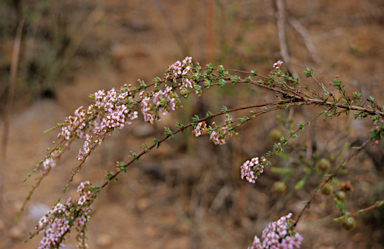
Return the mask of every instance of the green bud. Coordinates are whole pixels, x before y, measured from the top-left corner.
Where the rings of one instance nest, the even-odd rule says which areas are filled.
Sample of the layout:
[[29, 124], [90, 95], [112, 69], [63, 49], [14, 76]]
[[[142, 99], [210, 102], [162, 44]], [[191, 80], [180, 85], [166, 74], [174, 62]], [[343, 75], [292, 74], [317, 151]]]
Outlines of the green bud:
[[340, 222], [341, 227], [346, 230], [349, 231], [353, 229], [354, 227], [355, 229], [356, 224], [355, 219], [352, 217], [347, 217], [343, 218]]
[[326, 183], [321, 189], [321, 193], [324, 195], [328, 196], [329, 195], [333, 192], [333, 188], [331, 184], [330, 183]]
[[278, 181], [273, 184], [272, 191], [277, 194], [280, 195], [284, 194], [287, 188], [286, 184], [284, 182]]
[[331, 165], [330, 161], [327, 159], [323, 158], [317, 162], [316, 167], [319, 172], [324, 174], [324, 173], [328, 172], [329, 168], [330, 170]]
[[341, 201], [344, 201], [346, 198], [346, 193], [343, 191], [341, 190], [336, 193], [336, 197]]
[[274, 129], [270, 131], [269, 134], [269, 139], [273, 141], [274, 142], [280, 142], [280, 137], [281, 139], [282, 135], [281, 131], [277, 129]]

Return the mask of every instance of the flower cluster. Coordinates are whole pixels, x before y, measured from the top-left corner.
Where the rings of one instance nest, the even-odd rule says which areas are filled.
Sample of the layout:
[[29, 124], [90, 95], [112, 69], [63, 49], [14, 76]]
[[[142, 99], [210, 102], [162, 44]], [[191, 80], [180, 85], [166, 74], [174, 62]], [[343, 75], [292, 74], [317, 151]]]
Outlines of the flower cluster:
[[[227, 113], [225, 121], [225, 125], [218, 129], [212, 131], [212, 132], [210, 135], [210, 141], [211, 141], [216, 145], [221, 145], [225, 144], [225, 138], [229, 137], [227, 136], [231, 137], [233, 133], [230, 131], [233, 131], [231, 126], [232, 120], [228, 114]], [[212, 124], [215, 125], [215, 123]]]
[[[193, 89], [195, 86], [195, 84], [191, 77], [193, 71], [192, 68], [193, 66], [191, 57], [186, 57], [182, 62], [178, 61], [171, 65], [166, 72], [164, 77], [164, 81], [169, 81], [171, 85], [165, 84], [164, 86], [165, 90], [161, 90], [159, 84], [155, 84], [155, 89], [153, 92], [145, 94], [144, 90], [140, 92], [141, 106], [141, 110], [143, 115], [146, 122], [153, 123], [160, 120], [159, 112], [165, 115], [169, 112], [174, 111], [181, 107], [181, 102], [175, 90], [178, 85], [181, 94], [185, 94], [189, 93], [189, 89]], [[172, 83], [176, 84], [175, 87]]]
[[43, 162], [43, 164], [44, 170], [48, 170], [50, 168], [54, 168], [52, 167], [56, 166], [56, 164], [54, 160], [53, 161], [52, 157], [48, 157], [50, 158], [46, 158]]
[[377, 119], [374, 123], [375, 126], [374, 129], [372, 129], [370, 133], [370, 137], [374, 140], [375, 144], [378, 144], [380, 139], [381, 140], [384, 136], [384, 120], [382, 119], [378, 120]]
[[38, 248], [50, 248], [57, 245], [64, 246], [60, 243], [62, 238], [70, 227], [68, 224], [69, 222], [65, 217], [61, 217], [68, 212], [66, 206], [58, 202], [52, 209], [48, 211], [46, 215], [41, 218], [35, 228], [40, 231], [45, 233], [45, 235], [40, 242]]
[[[165, 85], [165, 90], [156, 89], [153, 93], [153, 99], [151, 104], [150, 97], [148, 96], [143, 97], [141, 104], [143, 116], [145, 121], [150, 123], [154, 123], [155, 119], [156, 120], [160, 121], [159, 112], [165, 115], [170, 111], [174, 111], [181, 106], [181, 102], [177, 94], [173, 90], [171, 86]], [[143, 96], [143, 91], [139, 96]]]
[[90, 152], [95, 148], [102, 142], [102, 138], [99, 138], [95, 140], [94, 141], [93, 137], [87, 134], [86, 135], [86, 140], [83, 145], [83, 149], [80, 149], [77, 158], [77, 160], [81, 161], [86, 159]]
[[259, 238], [255, 236], [252, 246], [247, 249], [277, 249], [282, 248], [287, 249], [300, 248], [303, 237], [299, 233], [291, 231], [288, 222], [292, 215], [291, 213], [287, 215], [282, 217], [278, 221], [269, 223], [269, 225], [264, 229], [262, 233], [262, 237], [263, 241], [261, 242]]
[[[81, 196], [79, 200], [73, 202], [70, 197], [65, 204], [58, 203], [42, 217], [36, 225], [37, 233], [44, 233], [44, 236], [40, 242], [38, 248], [43, 249], [65, 247], [64, 242], [66, 234], [69, 233], [71, 227], [75, 227], [79, 232], [77, 236], [79, 242], [83, 242], [86, 224], [89, 220], [89, 215], [90, 209], [88, 205], [84, 205], [85, 201], [89, 198], [91, 193], [88, 188], [91, 184], [87, 181], [80, 184], [77, 191]], [[85, 243], [80, 243], [79, 247], [87, 247]]]
[[88, 190], [88, 187], [91, 185], [89, 181], [81, 182], [77, 189], [77, 193], [81, 194], [80, 195], [80, 197], [78, 201], [78, 205], [80, 205], [80, 206], [84, 204], [86, 200], [90, 198], [91, 193], [92, 192]]
[[216, 131], [212, 131], [210, 135], [210, 141], [211, 141], [216, 145], [224, 145], [226, 143], [225, 140], [226, 137], [231, 136], [231, 134], [225, 127], [221, 127]]
[[258, 176], [262, 173], [263, 173], [264, 165], [267, 161], [265, 158], [262, 158], [262, 160], [261, 164], [258, 157], [256, 157], [249, 160], [243, 163], [244, 164], [240, 167], [241, 171], [241, 178], [243, 179], [245, 178], [248, 182], [253, 183], [255, 183]]
[[196, 135], [194, 136], [198, 137], [202, 135], [205, 135], [207, 132], [207, 128], [206, 123], [204, 120], [203, 122], [199, 122], [196, 126], [194, 130], [192, 131], [193, 135]]
[[[176, 82], [177, 78], [183, 76], [187, 76], [191, 70], [192, 68], [192, 58], [190, 57], [186, 57], [182, 62], [178, 61], [171, 65], [166, 72], [165, 77], [166, 80], [171, 80], [174, 82]], [[182, 82], [182, 85], [188, 85], [188, 83], [184, 82]]]
[[[197, 86], [198, 86], [193, 79], [198, 74], [192, 70], [193, 68], [192, 57], [186, 57], [182, 62], [178, 61], [171, 65], [168, 69], [165, 74], [164, 80], [168, 80], [174, 83], [176, 83], [179, 88], [181, 94], [183, 95], [187, 95], [191, 89], [193, 89]], [[177, 84], [177, 79], [179, 79], [180, 78], [179, 84], [178, 82]], [[199, 91], [197, 91], [196, 94], [199, 94]]]
[[[140, 100], [134, 100], [135, 94], [140, 90], [130, 85], [125, 85], [118, 90], [114, 88], [108, 91], [100, 90], [91, 95], [95, 102], [87, 108], [79, 107], [72, 116], [67, 117], [65, 123], [61, 125], [61, 131], [57, 137], [64, 140], [61, 146], [69, 146], [70, 142], [75, 139], [85, 139], [83, 147], [79, 152], [77, 159], [83, 161], [89, 156], [90, 152], [96, 148], [107, 134], [111, 135], [112, 131], [116, 128], [121, 129], [126, 125], [131, 124], [131, 121], [138, 118], [138, 112], [134, 109], [141, 101], [141, 109], [145, 121], [153, 123], [157, 120], [160, 120], [159, 113], [166, 115], [169, 111], [173, 111], [181, 107], [181, 102], [175, 91], [176, 87], [179, 87], [180, 91], [185, 94], [191, 89], [195, 88], [196, 84], [192, 78], [196, 75], [193, 70], [192, 57], [186, 57], [182, 62], [178, 61], [169, 67], [164, 77], [164, 81], [170, 81], [172, 85], [165, 84], [164, 90], [160, 90], [160, 84], [155, 84], [155, 89], [151, 92], [145, 93], [146, 84], [139, 80], [141, 89], [145, 89], [139, 93]], [[44, 167], [46, 168], [50, 165], [51, 161], [46, 161]], [[53, 152], [61, 153], [60, 148]]]
[[216, 145], [222, 145], [226, 143], [225, 140], [227, 137], [231, 137], [234, 133], [235, 134], [231, 126], [232, 120], [228, 114], [227, 113], [224, 125], [220, 127], [216, 126], [215, 121], [211, 124], [216, 128], [212, 128], [210, 125], [208, 128], [205, 121], [201, 122], [198, 123], [195, 128], [192, 132], [196, 137], [203, 135], [208, 134], [210, 135], [209, 139]]
[[273, 67], [277, 70], [279, 70], [281, 65], [283, 62], [284, 61], [278, 60], [277, 62], [273, 64]]
[[61, 131], [58, 135], [58, 137], [68, 141], [76, 138], [85, 139], [83, 147], [79, 152], [77, 159], [80, 160], [85, 160], [89, 152], [95, 149], [101, 142], [104, 136], [112, 131], [116, 128], [122, 129], [126, 124], [131, 124], [131, 120], [138, 118], [138, 112], [133, 110], [133, 98], [134, 94], [129, 85], [124, 85], [118, 92], [113, 88], [106, 93], [102, 89], [96, 92], [90, 97], [94, 99], [94, 103], [86, 109], [80, 107], [75, 111], [73, 116], [69, 116], [66, 120], [66, 124], [61, 127]]

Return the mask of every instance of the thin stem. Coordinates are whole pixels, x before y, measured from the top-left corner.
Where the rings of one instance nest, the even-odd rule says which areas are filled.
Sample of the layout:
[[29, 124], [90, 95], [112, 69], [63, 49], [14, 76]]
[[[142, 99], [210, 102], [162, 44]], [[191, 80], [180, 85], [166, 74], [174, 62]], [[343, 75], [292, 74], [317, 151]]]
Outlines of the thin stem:
[[[208, 117], [201, 118], [196, 122], [202, 122], [208, 119], [210, 119], [224, 114], [238, 111], [243, 110], [255, 108], [268, 106], [273, 105], [291, 103], [291, 100], [287, 100], [277, 103], [267, 103], [248, 106], [241, 107], [230, 109], [228, 109], [225, 113], [221, 112], [212, 115]], [[260, 111], [260, 112], [252, 114], [253, 115], [257, 116], [270, 112], [280, 109], [284, 109], [284, 105], [279, 107], [275, 107], [274, 109]], [[137, 155], [137, 157], [129, 162], [122, 167], [127, 168], [134, 162], [139, 159], [145, 154], [146, 154], [146, 151], [142, 151], [141, 153]], [[117, 171], [116, 173], [109, 178], [109, 180], [104, 183], [101, 187], [102, 188], [109, 184], [108, 183], [119, 175], [121, 171]], [[172, 135], [174, 135], [192, 126], [192, 123], [189, 124], [172, 132]], [[166, 140], [172, 136], [168, 136], [158, 142], [158, 145], [153, 145], [148, 148], [148, 150], [152, 150], [155, 147], [162, 143]], [[298, 102], [300, 103], [294, 103], [294, 105], [299, 106], [300, 104], [304, 104], [306, 103], [302, 103]]]
[[379, 207], [383, 205], [384, 204], [384, 200], [380, 200], [382, 201], [377, 201], [376, 204], [375, 204], [371, 206], [360, 210], [354, 213], [347, 215], [348, 217], [355, 216], [359, 215], [360, 213], [368, 211], [377, 207]]
[[320, 189], [334, 177], [335, 177], [339, 170], [345, 166], [347, 162], [359, 153], [365, 146], [369, 144], [369, 143], [372, 139], [370, 138], [367, 140], [351, 154], [348, 158], [344, 160], [332, 174], [318, 187], [317, 187], [312, 196], [307, 202], [303, 209], [301, 211], [296, 220], [292, 226], [291, 229], [294, 229], [304, 212], [309, 206], [312, 201]]
[[11, 117], [13, 106], [13, 102], [16, 83], [18, 68], [20, 51], [20, 47], [23, 27], [24, 26], [25, 18], [20, 16], [18, 25], [12, 53], [11, 69], [10, 76], [10, 82], [9, 86], [4, 118], [3, 137], [1, 143], [1, 157], [0, 164], [1, 162], [0, 171], [0, 212], [2, 213], [3, 205], [4, 173], [3, 167], [7, 166], [6, 165], [6, 154], [8, 142], [10, 122], [11, 122]]

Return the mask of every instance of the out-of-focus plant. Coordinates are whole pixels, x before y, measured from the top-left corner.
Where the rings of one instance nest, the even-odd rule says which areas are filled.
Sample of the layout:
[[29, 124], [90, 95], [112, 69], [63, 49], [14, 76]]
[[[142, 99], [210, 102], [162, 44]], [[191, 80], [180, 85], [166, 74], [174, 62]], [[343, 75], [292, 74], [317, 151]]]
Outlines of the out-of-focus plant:
[[[52, 208], [36, 225], [36, 230], [30, 237], [43, 233], [39, 248], [57, 248], [64, 245], [66, 236], [75, 228], [78, 232], [77, 238], [81, 248], [86, 248], [85, 235], [89, 220], [92, 204], [105, 187], [113, 181], [117, 181], [120, 174], [125, 173], [132, 164], [162, 145], [167, 140], [172, 140], [175, 136], [189, 128], [195, 137], [205, 136], [216, 145], [225, 145], [228, 138], [237, 135], [238, 127], [251, 122], [260, 116], [275, 111], [306, 106], [314, 108], [317, 113], [304, 123], [298, 122], [295, 129], [290, 128], [285, 138], [278, 129], [270, 134], [271, 139], [276, 141], [271, 150], [264, 155], [256, 155], [251, 159], [247, 160], [238, 168], [241, 178], [255, 184], [264, 171], [271, 171], [284, 175], [284, 179], [274, 184], [272, 191], [278, 194], [284, 194], [288, 187], [287, 182], [296, 179], [295, 189], [310, 188], [306, 183], [309, 177], [318, 177], [318, 184], [311, 197], [293, 220], [291, 214], [281, 217], [278, 221], [270, 223], [261, 236], [262, 241], [256, 236], [251, 248], [299, 248], [303, 237], [294, 230], [303, 214], [309, 207], [316, 195], [320, 192], [324, 195], [333, 196], [335, 204], [340, 211], [339, 218], [335, 218], [344, 229], [351, 230], [356, 226], [353, 216], [382, 205], [384, 200], [379, 200], [375, 205], [362, 209], [355, 213], [350, 213], [343, 203], [347, 193], [353, 191], [353, 187], [349, 181], [341, 181], [337, 179], [340, 173], [344, 174], [351, 159], [368, 145], [376, 146], [384, 135], [384, 112], [373, 97], [363, 100], [360, 93], [348, 94], [339, 78], [332, 80], [330, 90], [315, 78], [313, 69], [306, 69], [303, 74], [320, 86], [322, 91], [318, 92], [306, 82], [302, 84], [296, 79], [281, 70], [282, 61], [276, 62], [268, 76], [261, 75], [256, 71], [226, 70], [222, 65], [214, 69], [210, 63], [204, 69], [198, 63], [194, 64], [191, 57], [186, 57], [182, 62], [178, 61], [170, 66], [162, 78], [157, 77], [150, 85], [138, 79], [138, 86], [124, 85], [120, 89], [100, 90], [90, 96], [94, 101], [88, 108], [80, 107], [62, 123], [49, 130], [60, 129], [58, 140], [28, 176], [25, 181], [34, 173], [39, 174], [23, 206], [22, 210], [40, 183], [54, 168], [75, 140], [84, 140], [83, 146], [79, 150], [77, 159], [80, 163], [72, 168], [69, 179], [62, 192], [66, 191], [76, 175], [84, 166], [86, 161], [102, 143], [104, 139], [112, 135], [115, 129], [122, 129], [133, 122], [139, 122], [139, 117], [151, 124], [158, 123], [162, 117], [170, 112], [182, 110], [183, 100], [193, 94], [200, 96], [208, 93], [211, 88], [224, 88], [230, 85], [249, 87], [254, 86], [266, 89], [276, 94], [275, 101], [267, 102], [256, 98], [248, 105], [231, 108], [224, 106], [216, 114], [208, 111], [204, 117], [193, 116], [190, 123], [186, 124], [175, 122], [175, 128], [163, 127], [165, 135], [161, 138], [154, 138], [150, 144], [143, 143], [141, 152], [130, 151], [129, 162], [116, 161], [116, 171], [105, 173], [105, 182], [97, 187], [90, 181], [82, 182], [78, 188], [79, 198], [74, 200], [70, 198], [63, 205], [60, 197]], [[331, 156], [327, 158], [319, 158], [315, 156], [310, 160], [295, 152], [285, 153], [288, 148], [294, 148], [294, 141], [306, 127], [310, 126], [312, 121], [322, 118], [326, 120], [340, 117], [343, 113], [349, 116], [351, 112], [357, 120], [372, 118], [372, 128], [368, 139], [358, 147], [353, 147], [353, 152], [344, 159], [336, 160]], [[276, 156], [286, 161], [294, 159], [296, 163], [288, 163], [289, 167], [271, 166], [271, 159]], [[341, 150], [342, 154], [347, 150], [345, 145]], [[320, 111], [315, 107], [323, 107]], [[294, 178], [300, 174], [301, 178]]]
[[[37, 98], [53, 98], [58, 75], [63, 79], [71, 77], [73, 71], [77, 68], [79, 63], [68, 63], [77, 55], [79, 50], [83, 56], [92, 56], [92, 51], [83, 46], [84, 39], [88, 34], [91, 28], [99, 21], [101, 16], [96, 4], [92, 13], [89, 10], [89, 6], [74, 3], [70, 4], [65, 4], [59, 1], [42, 1], [0, 1], [0, 72], [2, 82], [8, 83], [12, 52], [12, 45], [16, 35], [17, 25], [21, 19], [25, 20], [22, 29], [20, 62], [18, 66], [17, 89], [17, 96], [23, 96], [24, 100], [30, 101]], [[3, 84], [0, 88], [0, 97], [6, 92], [8, 84]], [[77, 12], [73, 14], [75, 8]]]

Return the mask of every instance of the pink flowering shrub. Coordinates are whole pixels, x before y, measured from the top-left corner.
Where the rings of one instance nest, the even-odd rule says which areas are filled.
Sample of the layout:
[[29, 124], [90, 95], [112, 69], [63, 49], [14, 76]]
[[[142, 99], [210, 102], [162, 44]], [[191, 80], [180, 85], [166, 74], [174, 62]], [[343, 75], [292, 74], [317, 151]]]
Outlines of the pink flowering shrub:
[[[126, 172], [129, 166], [154, 149], [159, 147], [166, 140], [191, 127], [194, 137], [207, 136], [214, 145], [225, 145], [227, 138], [237, 135], [236, 128], [264, 114], [278, 110], [295, 108], [303, 106], [322, 106], [325, 110], [320, 112], [304, 125], [298, 122], [296, 131], [290, 130], [287, 138], [281, 136], [279, 140], [266, 155], [254, 157], [246, 161], [239, 168], [239, 176], [249, 182], [255, 184], [257, 179], [266, 170], [270, 170], [271, 161], [267, 160], [276, 154], [280, 155], [291, 140], [297, 138], [297, 134], [314, 120], [322, 116], [326, 119], [331, 119], [345, 113], [353, 112], [356, 119], [371, 117], [374, 127], [371, 131], [369, 139], [359, 147], [348, 157], [337, 165], [330, 174], [328, 166], [317, 166], [321, 174], [319, 187], [315, 190], [313, 195], [306, 203], [296, 219], [292, 221], [292, 214], [281, 217], [278, 221], [270, 223], [263, 232], [261, 240], [256, 236], [250, 248], [300, 248], [302, 236], [294, 230], [303, 213], [308, 207], [316, 194], [331, 182], [339, 171], [361, 150], [370, 143], [377, 145], [384, 135], [383, 110], [376, 103], [373, 97], [368, 98], [368, 106], [362, 102], [361, 94], [355, 92], [352, 98], [346, 93], [340, 80], [336, 79], [330, 84], [342, 95], [338, 99], [313, 77], [313, 69], [307, 69], [303, 74], [308, 78], [312, 78], [324, 89], [321, 94], [300, 84], [298, 79], [294, 79], [288, 74], [281, 70], [282, 61], [276, 62], [269, 76], [261, 76], [255, 69], [248, 72], [236, 70], [225, 70], [223, 66], [213, 67], [209, 64], [203, 69], [198, 63], [194, 65], [191, 57], [186, 57], [182, 62], [178, 61], [171, 65], [165, 73], [163, 79], [155, 78], [154, 83], [147, 85], [144, 81], [138, 80], [138, 86], [124, 85], [120, 89], [100, 90], [89, 96], [95, 101], [86, 108], [80, 107], [62, 123], [52, 129], [60, 129], [55, 145], [26, 179], [36, 172], [40, 173], [33, 188], [27, 198], [28, 201], [39, 183], [46, 177], [75, 140], [79, 139], [84, 141], [77, 156], [79, 164], [72, 168], [70, 178], [63, 192], [65, 192], [75, 176], [81, 169], [83, 165], [105, 138], [112, 135], [115, 129], [121, 129], [141, 119], [151, 124], [161, 120], [161, 116], [182, 108], [182, 100], [193, 93], [199, 96], [212, 87], [223, 87], [228, 84], [238, 84], [251, 85], [266, 89], [277, 94], [276, 101], [269, 103], [265, 102], [229, 109], [223, 105], [220, 112], [214, 113], [208, 112], [205, 117], [194, 116], [189, 124], [176, 123], [176, 129], [164, 128], [164, 136], [161, 140], [154, 137], [152, 145], [142, 144], [140, 153], [131, 152], [129, 162], [116, 162], [116, 171], [105, 175], [105, 182], [99, 186], [92, 186], [88, 180], [79, 185], [77, 191], [81, 197], [74, 201], [69, 198], [65, 204], [60, 204], [60, 198], [50, 211], [39, 221], [31, 238], [40, 233], [45, 234], [38, 248], [56, 248], [64, 246], [65, 238], [73, 228], [78, 231], [77, 238], [80, 248], [86, 248], [85, 235], [92, 203], [105, 186], [117, 178], [119, 174]], [[342, 199], [335, 198], [335, 202], [342, 215], [336, 221], [349, 219], [356, 215], [348, 212], [342, 203]], [[275, 167], [275, 171], [281, 172], [290, 178], [294, 171]], [[317, 174], [314, 169], [305, 170], [306, 177]], [[235, 74], [231, 76], [230, 71], [248, 74], [245, 79]], [[247, 110], [247, 115], [235, 117], [237, 112]], [[224, 122], [210, 121], [223, 115]], [[297, 188], [303, 187], [306, 178], [296, 184]], [[368, 210], [381, 205], [384, 201], [380, 201], [376, 205], [363, 210]], [[281, 190], [286, 191], [284, 185]], [[314, 162], [311, 167], [315, 169]]]
[[262, 162], [259, 162], [259, 158], [257, 157], [248, 160], [240, 167], [241, 171], [241, 178], [243, 179], [245, 178], [248, 182], [253, 183], [255, 183], [258, 176], [260, 176], [261, 173], [263, 173], [264, 165], [268, 161], [264, 158], [262, 158]]
[[89, 206], [93, 197], [89, 188], [92, 184], [88, 181], [82, 183], [78, 186], [77, 191], [80, 195], [79, 199], [74, 201], [70, 198], [63, 204], [57, 203], [40, 219], [35, 228], [36, 232], [32, 235], [43, 233], [44, 235], [39, 244], [38, 249], [65, 247], [64, 242], [65, 238], [70, 232], [70, 228], [75, 228], [78, 232], [76, 237], [79, 242], [78, 248], [88, 248], [88, 246], [85, 242], [85, 237], [86, 227], [90, 217], [89, 215], [91, 210]]
[[207, 134], [209, 135], [209, 140], [215, 144], [216, 145], [221, 145], [225, 144], [225, 138], [230, 137], [234, 134], [235, 134], [233, 131], [231, 126], [232, 120], [229, 116], [230, 115], [226, 115], [226, 118], [223, 126], [217, 126], [215, 122], [212, 123], [212, 126], [207, 127], [205, 121], [201, 122], [198, 123], [192, 133], [197, 137]]
[[289, 220], [292, 216], [291, 212], [289, 215], [281, 217], [278, 221], [269, 223], [267, 227], [263, 230], [262, 235], [262, 242], [256, 235], [251, 247], [248, 247], [248, 249], [287, 249], [300, 248], [301, 242], [303, 239], [301, 235], [297, 232], [294, 233], [290, 228]]

